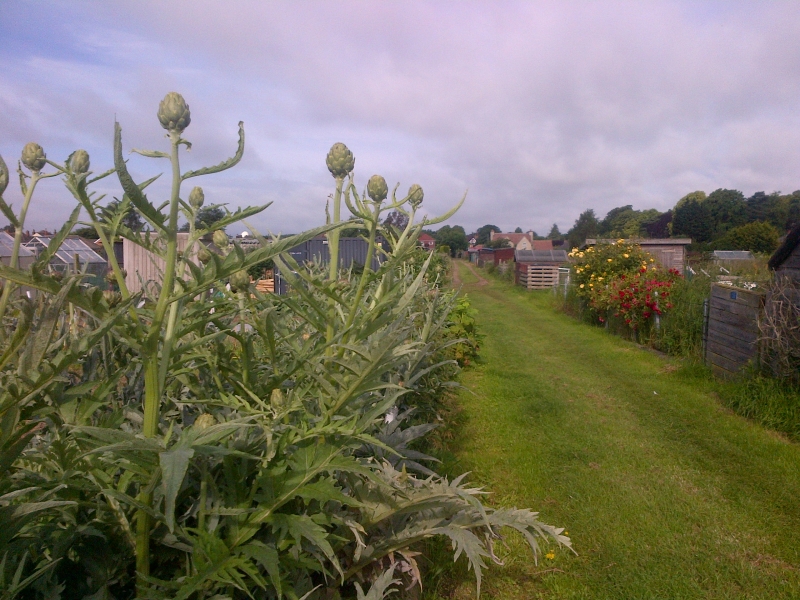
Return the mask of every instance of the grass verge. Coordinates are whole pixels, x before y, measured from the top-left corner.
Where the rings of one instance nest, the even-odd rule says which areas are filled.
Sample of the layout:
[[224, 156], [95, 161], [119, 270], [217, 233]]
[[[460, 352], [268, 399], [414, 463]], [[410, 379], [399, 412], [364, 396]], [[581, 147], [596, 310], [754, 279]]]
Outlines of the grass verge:
[[[464, 391], [457, 397], [461, 413], [446, 459], [455, 472], [473, 471], [472, 479], [492, 490], [496, 503], [539, 509], [544, 522], [567, 527], [579, 555], [559, 552], [535, 565], [519, 540], [512, 539], [497, 553], [506, 566], [489, 572], [482, 597], [502, 599], [562, 598], [800, 598], [800, 502], [800, 447], [732, 413], [716, 399], [717, 386], [701, 369], [659, 356], [552, 310], [550, 292], [530, 293], [495, 280], [484, 286], [469, 285], [465, 266], [458, 265], [485, 336], [480, 364], [463, 374]], [[474, 598], [474, 583], [463, 571], [441, 559], [430, 570], [441, 574], [425, 591], [428, 598]]]

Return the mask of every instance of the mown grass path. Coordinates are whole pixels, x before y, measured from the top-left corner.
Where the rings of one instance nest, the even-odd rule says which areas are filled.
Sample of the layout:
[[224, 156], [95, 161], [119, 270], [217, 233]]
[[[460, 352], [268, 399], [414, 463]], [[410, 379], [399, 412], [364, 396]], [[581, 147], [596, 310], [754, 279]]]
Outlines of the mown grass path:
[[[471, 478], [493, 491], [491, 503], [538, 509], [544, 522], [567, 527], [578, 557], [563, 550], [535, 565], [518, 539], [503, 554], [507, 566], [491, 570], [484, 582], [483, 598], [774, 598], [800, 598], [800, 448], [722, 408], [713, 394], [714, 383], [672, 361], [553, 311], [550, 293], [532, 293], [495, 281], [481, 286], [466, 264], [456, 260], [464, 290], [474, 303], [485, 338], [481, 363], [464, 373], [463, 384], [472, 391], [458, 396], [464, 417], [452, 446], [456, 471], [472, 470]], [[462, 584], [446, 593], [452, 597], [474, 597], [474, 584]]]

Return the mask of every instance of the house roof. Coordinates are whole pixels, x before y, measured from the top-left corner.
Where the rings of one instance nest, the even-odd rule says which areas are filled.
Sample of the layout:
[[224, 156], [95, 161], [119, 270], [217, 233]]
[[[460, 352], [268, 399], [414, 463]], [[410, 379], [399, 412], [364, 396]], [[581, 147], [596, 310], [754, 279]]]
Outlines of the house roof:
[[532, 240], [533, 251], [542, 250], [553, 250], [553, 240]]
[[770, 269], [775, 270], [785, 261], [800, 244], [800, 224], [798, 224], [787, 234], [783, 242], [773, 254], [768, 261], [768, 265]]
[[490, 235], [492, 240], [503, 239], [508, 239], [515, 247], [524, 237], [530, 241], [530, 237], [525, 233], [500, 233], [494, 232]]
[[426, 233], [421, 233], [418, 238], [419, 241], [427, 241], [425, 242], [435, 241], [435, 238], [434, 238], [430, 235]]

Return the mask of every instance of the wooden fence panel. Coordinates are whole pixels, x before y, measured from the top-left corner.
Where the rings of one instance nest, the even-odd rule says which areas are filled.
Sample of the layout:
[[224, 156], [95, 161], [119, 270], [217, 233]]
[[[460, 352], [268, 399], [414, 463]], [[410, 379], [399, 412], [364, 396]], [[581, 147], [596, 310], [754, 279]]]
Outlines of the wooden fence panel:
[[712, 283], [709, 305], [705, 338], [705, 359], [717, 375], [728, 378], [758, 356], [758, 319], [763, 309], [764, 294], [742, 289]]

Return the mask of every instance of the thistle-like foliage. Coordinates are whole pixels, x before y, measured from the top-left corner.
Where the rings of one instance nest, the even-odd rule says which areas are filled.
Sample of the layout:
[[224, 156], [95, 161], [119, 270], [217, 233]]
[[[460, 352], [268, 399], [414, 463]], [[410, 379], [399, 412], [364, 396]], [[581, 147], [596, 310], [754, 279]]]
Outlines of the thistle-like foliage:
[[[365, 232], [369, 255], [363, 270], [343, 270], [338, 263], [297, 265], [285, 251], [298, 243], [343, 227], [338, 205], [332, 223], [292, 238], [267, 241], [250, 253], [228, 243], [221, 228], [266, 208], [241, 209], [206, 230], [193, 227], [206, 195], [198, 188], [182, 200], [181, 184], [186, 178], [215, 173], [237, 164], [245, 147], [242, 128], [235, 155], [217, 166], [182, 172], [178, 157], [190, 116], [184, 99], [170, 93], [158, 113], [170, 139], [170, 152], [143, 150], [138, 154], [170, 161], [173, 177], [171, 198], [159, 205], [145, 195], [151, 181], [134, 182], [123, 159], [121, 129], [116, 127], [113, 170], [92, 178], [87, 154], [75, 152], [61, 165], [51, 163], [110, 253], [110, 287], [106, 291], [86, 286], [82, 273], [51, 275], [48, 262], [81, 215], [78, 209], [30, 271], [0, 266], [7, 301], [3, 308], [0, 359], [0, 577], [5, 597], [232, 598], [323, 598], [340, 592], [376, 600], [390, 594], [399, 581], [418, 583], [414, 546], [432, 536], [446, 536], [475, 572], [478, 583], [503, 527], [522, 532], [536, 556], [544, 538], [569, 547], [569, 540], [525, 510], [490, 510], [481, 504], [482, 491], [437, 475], [435, 462], [413, 446], [430, 431], [425, 403], [452, 384], [457, 367], [453, 350], [461, 341], [454, 295], [439, 288], [442, 273], [431, 267], [432, 256], [420, 261], [415, 239], [428, 221], [414, 220], [424, 194], [416, 185], [400, 200], [375, 178], [368, 201], [358, 194], [350, 174], [355, 160], [346, 148], [334, 149], [337, 195]], [[128, 292], [128, 276], [113, 259], [113, 242], [121, 236], [164, 261], [163, 279], [138, 295]], [[286, 297], [259, 294], [241, 273], [267, 259], [276, 260], [293, 291]], [[120, 201], [106, 207], [90, 190], [92, 182], [116, 171], [124, 194]], [[382, 213], [399, 210], [409, 218], [403, 231], [382, 226]], [[177, 252], [178, 216], [189, 221], [189, 246]], [[134, 232], [123, 224], [131, 210], [150, 226], [149, 233]], [[216, 231], [216, 251], [203, 243]], [[22, 187], [29, 202], [33, 189]]]

